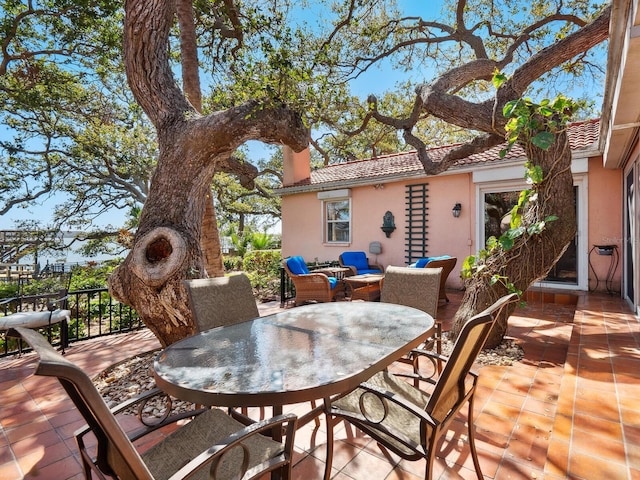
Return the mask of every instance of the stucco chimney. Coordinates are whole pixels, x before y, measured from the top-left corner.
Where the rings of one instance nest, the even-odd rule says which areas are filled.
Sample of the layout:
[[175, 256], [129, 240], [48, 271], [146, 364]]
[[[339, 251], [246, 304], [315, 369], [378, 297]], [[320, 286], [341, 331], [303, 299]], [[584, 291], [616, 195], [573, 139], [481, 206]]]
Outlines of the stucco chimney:
[[283, 148], [283, 186], [289, 186], [306, 179], [310, 178], [310, 153], [309, 146], [300, 152], [296, 153], [289, 147], [285, 145]]

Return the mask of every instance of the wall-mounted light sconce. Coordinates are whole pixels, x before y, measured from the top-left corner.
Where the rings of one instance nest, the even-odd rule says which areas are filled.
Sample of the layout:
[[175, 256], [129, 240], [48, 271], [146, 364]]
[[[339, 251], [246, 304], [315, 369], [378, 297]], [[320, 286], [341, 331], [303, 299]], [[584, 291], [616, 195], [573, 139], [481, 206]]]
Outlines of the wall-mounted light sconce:
[[387, 238], [390, 238], [391, 233], [396, 229], [395, 223], [394, 222], [394, 218], [393, 214], [389, 211], [387, 211], [384, 216], [383, 219], [383, 224], [381, 227], [381, 229], [385, 234]]
[[385, 188], [384, 184], [379, 183], [374, 185], [374, 189], [379, 190], [381, 190]]
[[456, 203], [453, 208], [452, 211], [453, 217], [457, 218], [460, 216], [461, 210], [461, 205], [460, 203]]

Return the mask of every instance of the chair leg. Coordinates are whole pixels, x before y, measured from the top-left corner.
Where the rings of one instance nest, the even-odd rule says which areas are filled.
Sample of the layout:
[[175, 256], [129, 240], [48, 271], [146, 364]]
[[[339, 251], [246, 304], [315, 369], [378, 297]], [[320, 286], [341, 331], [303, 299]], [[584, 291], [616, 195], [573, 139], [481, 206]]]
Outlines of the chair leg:
[[330, 398], [324, 399], [325, 407], [326, 427], [327, 435], [326, 452], [325, 467], [324, 480], [330, 480], [332, 467], [333, 449], [334, 436], [333, 433], [333, 420], [329, 412], [330, 406]]
[[430, 443], [428, 455], [425, 458], [426, 462], [425, 471], [425, 480], [431, 480], [433, 473], [433, 467], [435, 462], [436, 450], [436, 443], [435, 438], [436, 438], [435, 434], [434, 434]]
[[[314, 419], [314, 421], [316, 428], [319, 428], [321, 424], [318, 416], [317, 415]], [[310, 402], [312, 410], [315, 410], [317, 407], [316, 401], [315, 400], [311, 400]]]
[[483, 480], [483, 476], [482, 474], [475, 444], [475, 431], [473, 415], [474, 395], [472, 394], [469, 400], [468, 423], [468, 428], [469, 446], [477, 476], [479, 480]]

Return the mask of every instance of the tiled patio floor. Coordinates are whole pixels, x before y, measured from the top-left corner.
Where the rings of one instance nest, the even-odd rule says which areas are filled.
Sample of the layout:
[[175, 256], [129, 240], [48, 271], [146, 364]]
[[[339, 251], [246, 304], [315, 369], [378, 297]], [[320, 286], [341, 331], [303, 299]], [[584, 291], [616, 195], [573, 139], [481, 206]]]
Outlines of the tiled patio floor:
[[[590, 294], [581, 296], [574, 314], [574, 306], [563, 304], [566, 295], [555, 295], [552, 299], [561, 303], [546, 303], [533, 299], [511, 317], [508, 336], [517, 338], [526, 353], [523, 360], [509, 367], [481, 366], [476, 405], [477, 444], [485, 479], [640, 479], [640, 324], [620, 299], [612, 296]], [[35, 356], [27, 354], [20, 358], [0, 359], [0, 479], [81, 479], [82, 475], [73, 439], [73, 432], [83, 423], [56, 380], [32, 376]], [[333, 477], [337, 480], [403, 479], [408, 480], [423, 478], [424, 463], [400, 461], [351, 427], [341, 425], [337, 431]], [[158, 343], [148, 331], [100, 338], [72, 345], [66, 356], [83, 366], [92, 377], [108, 366], [134, 354], [158, 347]], [[325, 435], [323, 422], [319, 430], [311, 423], [297, 433], [294, 479], [321, 479], [324, 469]], [[434, 472], [434, 479], [471, 479], [475, 477], [465, 437], [464, 416], [451, 427], [458, 435], [456, 442], [443, 445]], [[438, 316], [446, 323], [454, 314], [460, 299], [460, 292], [450, 292], [451, 303], [440, 308]], [[290, 408], [300, 414], [307, 405]], [[266, 313], [267, 306], [261, 306], [262, 315]]]

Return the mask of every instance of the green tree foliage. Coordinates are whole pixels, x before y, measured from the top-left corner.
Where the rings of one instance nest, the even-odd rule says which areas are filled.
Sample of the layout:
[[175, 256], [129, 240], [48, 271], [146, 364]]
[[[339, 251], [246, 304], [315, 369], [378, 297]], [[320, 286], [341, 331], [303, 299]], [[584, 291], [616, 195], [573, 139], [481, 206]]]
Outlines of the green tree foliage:
[[[320, 165], [393, 153], [411, 148], [403, 134], [409, 124], [413, 135], [429, 146], [469, 139], [469, 127], [449, 127], [441, 119], [415, 111], [415, 97], [407, 94], [424, 79], [476, 58], [494, 58], [512, 72], [506, 60], [517, 66], [552, 39], [561, 40], [595, 14], [599, 7], [577, 0], [563, 10], [548, 2], [528, 4], [513, 0], [463, 2], [464, 16], [454, 1], [441, 13], [424, 10], [422, 18], [401, 15], [393, 1], [329, 3], [321, 0], [252, 5], [215, 2], [195, 1], [194, 10], [205, 89], [204, 113], [216, 111], [256, 98], [261, 108], [282, 102], [303, 113], [304, 120], [312, 129], [313, 157]], [[103, 1], [64, 2], [40, 1], [37, 9], [28, 1], [0, 1], [2, 16], [0, 39], [6, 47], [0, 62], [0, 98], [5, 108], [0, 114], [0, 122], [6, 126], [0, 148], [0, 216], [15, 208], [31, 206], [54, 194], [59, 201], [50, 226], [88, 231], [92, 221], [112, 209], [131, 211], [144, 203], [157, 156], [155, 133], [129, 94], [121, 62], [122, 5]], [[278, 218], [278, 199], [269, 198], [270, 188], [280, 180], [257, 163], [266, 159], [242, 159], [256, 165], [255, 188], [238, 187], [231, 171], [217, 178], [217, 205], [222, 222], [244, 215]], [[530, 89], [531, 93], [544, 88], [547, 98], [574, 82], [596, 81], [603, 72], [590, 51], [565, 62], [542, 76]], [[376, 69], [379, 63], [386, 69], [413, 72], [412, 79], [374, 100], [353, 96], [348, 82]], [[480, 77], [458, 87], [458, 94], [472, 100], [493, 96], [488, 79]], [[180, 60], [176, 38], [171, 39], [171, 53], [177, 67]], [[121, 224], [106, 230], [118, 236]], [[465, 30], [451, 30], [464, 19]], [[373, 121], [372, 111], [378, 111], [383, 117]]]
[[[28, 208], [54, 196], [58, 203], [47, 227], [83, 230], [89, 238], [101, 238], [105, 232], [90, 232], [93, 221], [106, 211], [131, 208], [144, 202], [157, 153], [154, 131], [133, 100], [127, 87], [120, 55], [122, 10], [116, 3], [97, 1], [67, 2], [37, 2], [1, 1], [2, 16], [0, 40], [4, 46], [0, 60], [0, 101], [4, 107], [0, 114], [0, 123], [5, 126], [0, 132], [0, 216], [15, 208]], [[116, 227], [110, 227], [106, 233], [118, 232]]]

